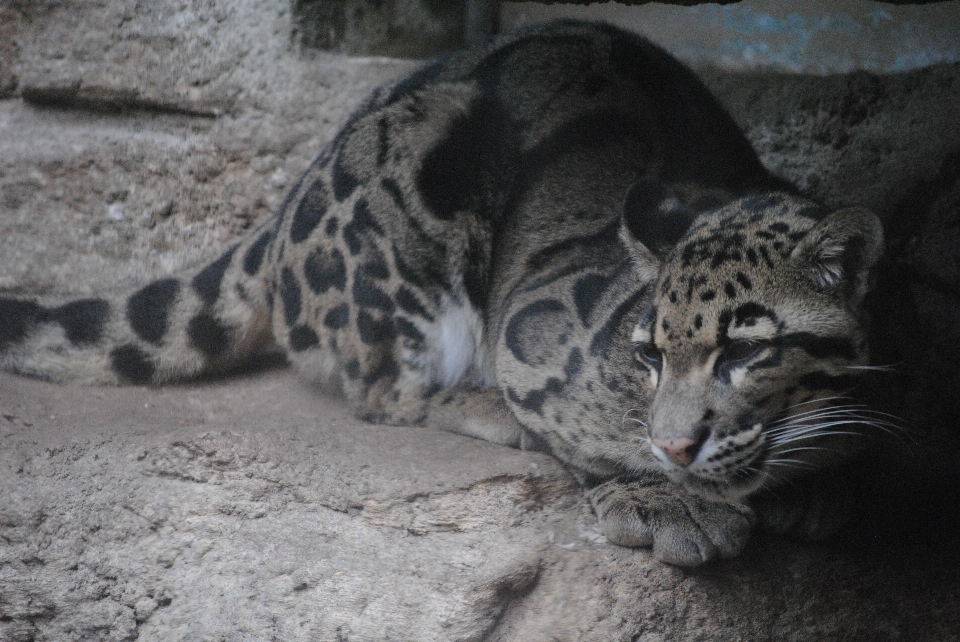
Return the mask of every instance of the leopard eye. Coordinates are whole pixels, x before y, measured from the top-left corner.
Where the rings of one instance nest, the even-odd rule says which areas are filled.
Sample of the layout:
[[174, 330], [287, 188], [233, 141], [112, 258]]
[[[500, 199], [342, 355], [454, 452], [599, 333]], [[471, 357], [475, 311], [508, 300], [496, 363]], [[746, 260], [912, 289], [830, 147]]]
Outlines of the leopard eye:
[[717, 361], [717, 367], [731, 368], [754, 359], [763, 351], [767, 348], [766, 342], [750, 341], [734, 341], [724, 347]]
[[653, 369], [659, 372], [662, 369], [663, 361], [662, 353], [653, 343], [645, 342], [634, 345], [633, 350], [634, 357], [638, 362], [646, 367]]

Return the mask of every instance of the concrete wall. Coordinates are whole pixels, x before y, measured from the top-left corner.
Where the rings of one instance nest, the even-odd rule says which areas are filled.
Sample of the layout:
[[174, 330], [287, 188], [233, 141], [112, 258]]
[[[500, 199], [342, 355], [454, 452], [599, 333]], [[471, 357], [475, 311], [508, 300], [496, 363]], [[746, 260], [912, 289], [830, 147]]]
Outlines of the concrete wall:
[[543, 5], [535, 2], [506, 2], [502, 4], [501, 25], [506, 28], [562, 17], [604, 20], [647, 35], [686, 62], [699, 66], [708, 65], [733, 70], [766, 69], [799, 73], [845, 73], [860, 69], [875, 72], [900, 72], [942, 62], [960, 61], [960, 2], [943, 2], [921, 5], [898, 6], [866, 0], [747, 0], [729, 5], [706, 4], [688, 7], [655, 3], [639, 6], [630, 6], [614, 2], [597, 3], [586, 6], [570, 4]]

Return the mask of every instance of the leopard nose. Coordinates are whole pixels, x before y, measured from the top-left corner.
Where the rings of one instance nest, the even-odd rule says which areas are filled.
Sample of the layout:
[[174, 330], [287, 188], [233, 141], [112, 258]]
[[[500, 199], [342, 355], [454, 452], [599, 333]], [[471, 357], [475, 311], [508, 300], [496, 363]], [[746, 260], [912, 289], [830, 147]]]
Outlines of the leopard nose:
[[698, 439], [694, 439], [686, 437], [664, 438], [653, 438], [652, 443], [660, 449], [667, 457], [670, 461], [679, 466], [685, 467], [692, 463], [701, 449], [706, 440], [707, 435], [705, 434]]

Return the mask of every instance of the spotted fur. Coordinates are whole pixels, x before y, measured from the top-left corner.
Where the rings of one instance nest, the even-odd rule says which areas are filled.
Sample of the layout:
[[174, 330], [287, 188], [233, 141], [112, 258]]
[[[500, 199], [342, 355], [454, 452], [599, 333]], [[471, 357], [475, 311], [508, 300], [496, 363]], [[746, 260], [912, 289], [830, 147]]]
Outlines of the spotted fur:
[[[201, 270], [158, 280], [133, 292], [64, 303], [0, 298], [0, 363], [7, 369], [48, 379], [121, 384], [158, 384], [221, 369], [279, 347], [307, 378], [341, 390], [365, 419], [385, 423], [430, 425], [510, 445], [533, 444], [554, 454], [586, 483], [606, 536], [619, 544], [651, 547], [665, 561], [688, 565], [739, 553], [767, 500], [764, 490], [856, 451], [863, 412], [837, 403], [853, 388], [867, 358], [861, 304], [882, 243], [878, 219], [861, 209], [829, 213], [765, 171], [733, 122], [689, 70], [643, 39], [601, 24], [561, 23], [502, 37], [494, 43], [437, 60], [403, 80], [379, 89], [353, 116], [293, 188], [278, 215]], [[771, 528], [787, 530], [802, 520], [802, 512], [779, 504], [759, 516]], [[823, 531], [807, 519], [805, 532]]]

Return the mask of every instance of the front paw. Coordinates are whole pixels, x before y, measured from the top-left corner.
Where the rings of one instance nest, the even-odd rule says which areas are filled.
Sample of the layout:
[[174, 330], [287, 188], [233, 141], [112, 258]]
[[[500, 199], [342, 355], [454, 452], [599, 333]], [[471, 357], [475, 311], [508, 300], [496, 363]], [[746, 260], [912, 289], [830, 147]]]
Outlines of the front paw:
[[717, 558], [731, 558], [737, 556], [745, 547], [756, 519], [751, 508], [743, 503], [721, 503], [696, 497], [658, 476], [643, 479], [615, 480], [600, 485], [591, 492], [591, 501], [599, 519], [601, 530], [610, 541], [623, 546], [651, 546], [655, 556], [662, 561], [679, 566], [696, 566]]

